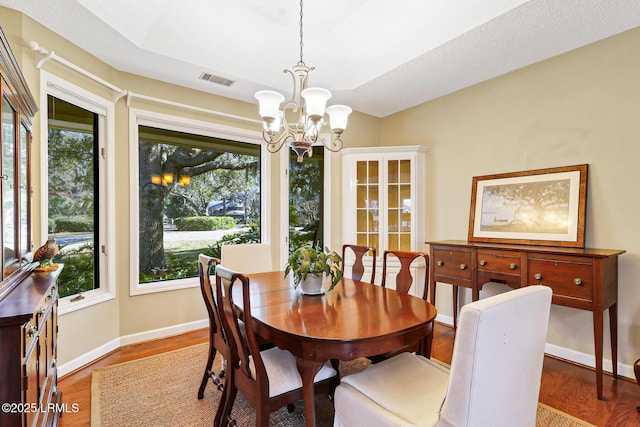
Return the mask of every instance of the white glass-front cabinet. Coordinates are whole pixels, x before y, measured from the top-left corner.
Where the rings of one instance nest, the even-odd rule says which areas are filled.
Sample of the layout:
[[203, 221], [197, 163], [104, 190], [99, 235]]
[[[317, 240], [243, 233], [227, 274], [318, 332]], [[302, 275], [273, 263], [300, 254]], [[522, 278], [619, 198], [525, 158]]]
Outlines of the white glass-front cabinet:
[[[382, 278], [382, 257], [385, 250], [425, 251], [425, 231], [425, 160], [427, 148], [422, 146], [399, 146], [395, 147], [375, 147], [342, 149], [343, 187], [343, 241], [349, 243], [375, 247], [378, 255], [376, 277], [376, 283], [380, 283]], [[416, 286], [412, 286], [411, 293], [417, 296], [422, 296], [425, 271], [425, 266], [417, 262], [413, 272]], [[395, 276], [399, 262], [389, 262], [387, 283], [389, 287], [395, 287]], [[345, 262], [345, 275], [347, 275], [354, 260], [348, 256]], [[364, 259], [365, 267], [370, 267], [371, 259]]]

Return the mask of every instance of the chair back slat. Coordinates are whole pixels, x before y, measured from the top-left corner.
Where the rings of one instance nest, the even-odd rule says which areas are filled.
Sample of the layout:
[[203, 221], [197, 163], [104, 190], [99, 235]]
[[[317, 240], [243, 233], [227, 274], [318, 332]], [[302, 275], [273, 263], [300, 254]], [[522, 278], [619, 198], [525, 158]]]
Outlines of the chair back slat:
[[210, 330], [212, 334], [223, 334], [220, 319], [220, 312], [216, 301], [210, 276], [211, 272], [211, 267], [220, 263], [218, 259], [203, 254], [199, 254], [199, 261], [198, 265], [200, 285], [201, 292], [203, 297], [208, 314], [209, 320]]
[[[216, 286], [217, 298], [221, 303], [222, 324], [226, 332], [230, 353], [230, 363], [249, 379], [258, 378], [267, 378], [257, 338], [255, 334], [251, 317], [246, 318], [244, 323], [245, 331], [242, 333], [241, 323], [233, 296], [233, 289], [236, 284], [242, 287], [242, 300], [243, 313], [251, 313], [250, 292], [250, 284], [249, 277], [245, 275], [226, 268], [219, 264], [216, 269]], [[251, 359], [256, 370], [254, 378], [251, 371]]]
[[344, 276], [345, 260], [346, 250], [349, 249], [355, 254], [355, 260], [351, 272], [351, 278], [354, 280], [362, 281], [365, 270], [363, 259], [366, 254], [370, 252], [372, 257], [372, 266], [370, 279], [370, 283], [374, 283], [375, 279], [376, 263], [376, 251], [375, 247], [364, 246], [348, 244], [344, 244], [342, 248], [342, 258], [343, 260], [341, 270], [341, 272]]
[[382, 287], [386, 287], [387, 277], [387, 269], [389, 254], [397, 257], [400, 262], [400, 269], [395, 279], [396, 291], [403, 294], [408, 294], [414, 281], [410, 268], [412, 264], [416, 259], [423, 258], [425, 263], [425, 273], [424, 286], [422, 298], [426, 300], [428, 293], [429, 261], [429, 257], [427, 253], [421, 252], [402, 251], [394, 250], [385, 250], [383, 256], [383, 268]]

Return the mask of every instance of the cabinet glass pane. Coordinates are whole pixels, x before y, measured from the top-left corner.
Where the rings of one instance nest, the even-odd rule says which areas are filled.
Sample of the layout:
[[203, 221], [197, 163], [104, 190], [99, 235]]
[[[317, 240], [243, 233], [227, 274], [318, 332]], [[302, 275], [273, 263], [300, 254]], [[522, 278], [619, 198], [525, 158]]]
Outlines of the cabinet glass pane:
[[390, 185], [388, 188], [388, 207], [392, 209], [396, 209], [400, 207], [399, 194], [399, 189], [397, 185]]
[[28, 152], [29, 130], [23, 125], [21, 125], [20, 132], [19, 167], [19, 205], [20, 213], [19, 217], [20, 225], [20, 252], [21, 256], [29, 252], [30, 248], [29, 224], [28, 170], [27, 164], [28, 156]]
[[389, 160], [388, 163], [388, 183], [392, 184], [394, 183], [398, 183], [399, 175], [399, 164], [397, 160]]
[[357, 176], [356, 174], [357, 183], [360, 184], [366, 184], [368, 181], [367, 175], [368, 163], [367, 161], [357, 161], [356, 164]]
[[356, 230], [358, 233], [363, 232], [367, 232], [369, 223], [368, 218], [368, 214], [367, 210], [362, 209], [362, 210], [358, 209], [360, 210], [357, 210], [357, 217]]
[[371, 210], [369, 212], [369, 231], [372, 232], [378, 232], [379, 230], [379, 217], [378, 212], [376, 209], [375, 211]]
[[403, 232], [411, 232], [411, 214], [409, 213], [404, 213], [404, 210], [401, 216], [401, 224], [400, 231]]
[[402, 207], [404, 210], [411, 211], [412, 206], [411, 199], [411, 186], [409, 185], [401, 185], [400, 188], [400, 195], [399, 197], [402, 203]]
[[388, 230], [390, 233], [394, 233], [399, 231], [399, 222], [398, 218], [399, 214], [399, 210], [397, 209], [389, 209], [388, 212]]
[[380, 253], [379, 242], [379, 234], [373, 234], [369, 236], [369, 240], [368, 242], [369, 246], [371, 246], [375, 248], [377, 253], [379, 254]]
[[401, 160], [400, 163], [400, 182], [403, 183], [410, 183], [411, 181], [411, 164], [410, 160]]
[[367, 206], [367, 186], [363, 185], [358, 185], [356, 189], [356, 208], [366, 208]]
[[396, 250], [400, 249], [398, 243], [398, 235], [394, 234], [390, 234], [388, 238], [389, 242], [389, 250]]
[[408, 234], [401, 234], [400, 237], [400, 244], [399, 249], [405, 251], [410, 251], [411, 249], [411, 236]]
[[2, 212], [3, 226], [2, 233], [4, 252], [4, 265], [6, 266], [14, 261], [17, 255], [16, 238], [16, 214], [15, 209], [16, 205], [15, 190], [16, 177], [15, 174], [15, 111], [7, 99], [3, 97], [2, 114], [2, 173], [3, 177], [2, 184]]
[[378, 215], [379, 203], [379, 189], [378, 185], [369, 186], [368, 208], [371, 209], [376, 216]]
[[369, 161], [368, 164], [369, 164], [368, 177], [368, 183], [373, 184], [378, 184], [379, 182], [379, 166], [378, 161]]

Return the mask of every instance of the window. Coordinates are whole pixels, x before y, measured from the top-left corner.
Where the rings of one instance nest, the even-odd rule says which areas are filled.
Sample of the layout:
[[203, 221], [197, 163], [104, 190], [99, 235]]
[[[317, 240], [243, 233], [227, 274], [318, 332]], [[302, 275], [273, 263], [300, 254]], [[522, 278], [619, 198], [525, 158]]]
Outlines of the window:
[[99, 138], [97, 123], [98, 115], [73, 104], [49, 95], [47, 104], [48, 120], [48, 234], [55, 237], [60, 250], [54, 261], [65, 265], [59, 280], [59, 291], [61, 297], [83, 293], [100, 287], [99, 260], [96, 250], [101, 244], [97, 226], [100, 222], [100, 213], [96, 201], [98, 194], [96, 179], [99, 174], [98, 148]]
[[137, 254], [138, 263], [132, 271], [132, 295], [143, 293], [197, 286], [197, 256], [200, 252], [219, 258], [221, 245], [228, 243], [247, 243], [264, 241], [264, 201], [262, 197], [263, 179], [262, 145], [256, 142], [259, 135], [238, 130], [223, 132], [217, 127], [184, 119], [162, 116], [146, 112], [137, 118], [135, 132], [138, 148], [131, 159], [137, 163], [131, 168], [137, 171], [136, 218], [132, 218], [132, 235], [137, 234], [139, 245], [131, 250]]
[[113, 160], [106, 155], [112, 151], [114, 136], [113, 103], [42, 71], [43, 87], [47, 87], [47, 93], [43, 94], [42, 113], [48, 133], [48, 142], [43, 149], [42, 157], [48, 159], [42, 173], [43, 203], [43, 239], [54, 236], [60, 250], [53, 262], [65, 264], [59, 279], [60, 312], [64, 313], [88, 306], [114, 297], [113, 274], [114, 259], [111, 253], [113, 238], [114, 205], [113, 196]]
[[324, 248], [324, 166], [325, 162], [324, 155], [324, 146], [313, 146], [313, 157], [305, 157], [303, 162], [298, 162], [296, 153], [289, 149], [289, 254], [300, 246], [309, 245]]
[[303, 244], [309, 244], [328, 248], [333, 250], [331, 239], [331, 182], [332, 178], [331, 165], [332, 153], [322, 145], [313, 146], [313, 153], [312, 157], [305, 156], [303, 162], [299, 163], [289, 148], [283, 147], [280, 153], [280, 162], [286, 167], [281, 176], [280, 185], [283, 190], [280, 197], [280, 210], [285, 213], [281, 218], [281, 227], [285, 232], [280, 244], [280, 265], [284, 265], [291, 250]]

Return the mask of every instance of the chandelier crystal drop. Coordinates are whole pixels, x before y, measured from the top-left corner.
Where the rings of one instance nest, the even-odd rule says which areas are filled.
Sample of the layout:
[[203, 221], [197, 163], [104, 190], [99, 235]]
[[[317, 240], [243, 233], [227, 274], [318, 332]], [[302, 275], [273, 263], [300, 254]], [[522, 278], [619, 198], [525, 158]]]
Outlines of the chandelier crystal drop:
[[[300, 7], [299, 33], [300, 39], [300, 61], [290, 69], [285, 69], [284, 73], [290, 74], [293, 81], [293, 93], [291, 99], [287, 101], [281, 109], [281, 104], [285, 101], [285, 97], [280, 93], [269, 90], [261, 90], [255, 93], [255, 97], [259, 102], [259, 113], [263, 121], [263, 136], [269, 152], [273, 153], [277, 152], [287, 143], [297, 155], [297, 161], [302, 163], [305, 153], [311, 158], [312, 152], [312, 146], [319, 141], [329, 150], [335, 152], [340, 151], [344, 145], [340, 137], [346, 128], [349, 114], [353, 111], [350, 107], [343, 105], [334, 105], [327, 107], [327, 102], [332, 96], [330, 91], [321, 88], [307, 87], [309, 75], [316, 68], [307, 66], [303, 60], [303, 0], [300, 0]], [[332, 134], [330, 142], [320, 138], [320, 131], [325, 122], [325, 112], [328, 116]], [[294, 117], [297, 112], [297, 119], [293, 124], [286, 120]]]

